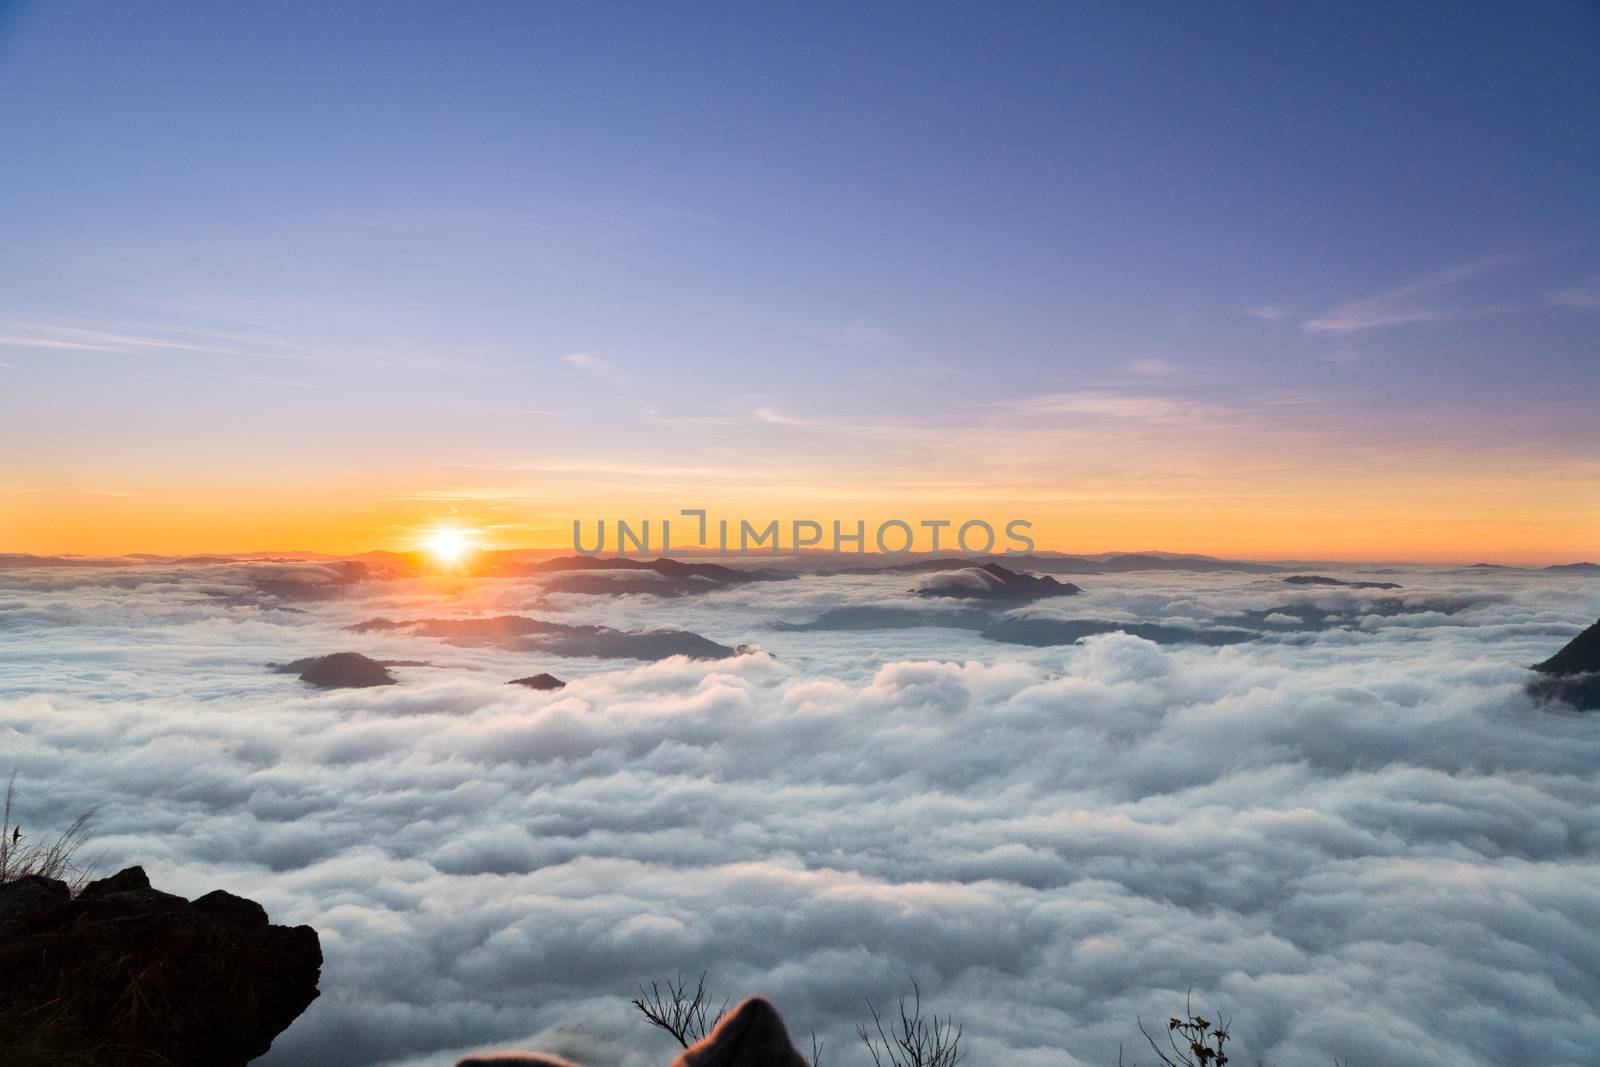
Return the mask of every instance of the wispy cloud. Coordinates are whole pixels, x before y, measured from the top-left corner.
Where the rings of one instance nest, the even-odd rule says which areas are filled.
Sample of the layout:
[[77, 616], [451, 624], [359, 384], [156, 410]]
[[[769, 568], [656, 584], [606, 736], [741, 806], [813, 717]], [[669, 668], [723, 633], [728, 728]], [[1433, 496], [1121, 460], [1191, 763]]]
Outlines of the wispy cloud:
[[771, 407], [764, 407], [756, 410], [755, 417], [757, 421], [777, 425], [800, 427], [813, 425], [811, 421], [788, 415]]
[[1548, 299], [1551, 303], [1565, 307], [1585, 309], [1600, 309], [1600, 277], [1596, 277], [1561, 291], [1549, 295]]
[[1218, 410], [1214, 405], [1170, 396], [1104, 391], [1080, 391], [1054, 394], [1000, 402], [997, 406], [1016, 416], [1050, 418], [1064, 415], [1122, 421], [1179, 421], [1202, 415], [1215, 414]]
[[851, 344], [862, 347], [875, 347], [886, 343], [894, 339], [893, 332], [879, 324], [862, 317], [856, 317], [841, 326], [838, 331], [841, 337]]
[[115, 346], [77, 342], [41, 337], [17, 336], [0, 336], [0, 346], [11, 347], [41, 349], [88, 351], [116, 351]]
[[1138, 376], [1155, 378], [1169, 376], [1177, 369], [1174, 364], [1164, 359], [1156, 358], [1142, 358], [1129, 361], [1125, 364], [1126, 368]]
[[1272, 304], [1257, 306], [1243, 309], [1243, 313], [1247, 316], [1267, 321], [1278, 321], [1288, 317], [1290, 313], [1288, 309], [1280, 305]]
[[587, 352], [575, 352], [563, 356], [565, 362], [593, 376], [617, 385], [627, 384], [629, 376], [615, 367], [604, 358]]
[[13, 323], [6, 325], [5, 329], [17, 331], [0, 337], [0, 344], [11, 346], [67, 350], [122, 352], [144, 349], [213, 354], [249, 356], [270, 354], [262, 352], [249, 352], [223, 345], [175, 340], [168, 337], [86, 328]]
[[1505, 309], [1497, 307], [1466, 307], [1442, 308], [1427, 298], [1433, 294], [1527, 257], [1523, 256], [1499, 256], [1486, 258], [1435, 273], [1418, 280], [1369, 297], [1343, 302], [1317, 316], [1301, 322], [1301, 329], [1309, 333], [1330, 333], [1339, 334], [1406, 324], [1450, 321], [1498, 313]]

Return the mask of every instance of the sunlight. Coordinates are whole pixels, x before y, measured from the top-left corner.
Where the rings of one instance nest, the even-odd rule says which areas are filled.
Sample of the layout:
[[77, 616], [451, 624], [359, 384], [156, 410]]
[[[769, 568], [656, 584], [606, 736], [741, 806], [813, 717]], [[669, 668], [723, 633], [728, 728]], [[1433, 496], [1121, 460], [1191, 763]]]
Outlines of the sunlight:
[[448, 566], [459, 566], [474, 544], [466, 531], [453, 528], [441, 528], [431, 532], [422, 543], [422, 547], [428, 551], [438, 563]]

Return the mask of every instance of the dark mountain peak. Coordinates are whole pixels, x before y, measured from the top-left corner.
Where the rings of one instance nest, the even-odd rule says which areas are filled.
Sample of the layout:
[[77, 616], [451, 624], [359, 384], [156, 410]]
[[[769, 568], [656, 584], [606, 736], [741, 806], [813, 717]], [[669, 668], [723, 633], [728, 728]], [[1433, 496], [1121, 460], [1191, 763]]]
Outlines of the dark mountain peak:
[[506, 684], [520, 685], [532, 689], [542, 691], [549, 691], [563, 688], [567, 683], [548, 673], [540, 673], [533, 675], [512, 680]]
[[1350, 581], [1319, 575], [1295, 575], [1281, 579], [1284, 583], [1294, 585], [1307, 585], [1350, 588], [1355, 589], [1401, 589], [1400, 584], [1391, 582], [1365, 581]]
[[384, 663], [355, 652], [342, 652], [322, 656], [305, 658], [281, 665], [271, 664], [269, 668], [279, 673], [296, 674], [303, 681], [320, 688], [361, 688], [396, 684], [396, 680], [389, 671]]
[[1579, 634], [1551, 658], [1536, 665], [1532, 669], [1546, 676], [1530, 684], [1528, 690], [1535, 698], [1546, 701], [1561, 701], [1583, 711], [1600, 710], [1600, 620]]
[[1600, 672], [1600, 620], [1580, 633], [1552, 657], [1534, 666], [1535, 671], [1555, 676], [1568, 676], [1576, 674]]
[[1011, 570], [995, 562], [959, 570], [938, 572], [917, 587], [916, 592], [923, 597], [948, 597], [968, 599], [1031, 600], [1047, 597], [1074, 595], [1082, 591], [1077, 585], [1061, 582], [1049, 576], [1036, 577]]

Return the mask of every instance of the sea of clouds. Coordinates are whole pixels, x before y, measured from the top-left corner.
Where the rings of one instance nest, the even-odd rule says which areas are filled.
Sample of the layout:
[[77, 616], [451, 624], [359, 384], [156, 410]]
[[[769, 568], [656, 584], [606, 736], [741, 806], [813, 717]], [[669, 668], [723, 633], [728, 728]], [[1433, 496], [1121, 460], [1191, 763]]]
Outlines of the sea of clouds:
[[[1233, 646], [1160, 645], [1118, 632], [1046, 649], [1003, 644], [936, 622], [962, 605], [914, 598], [906, 575], [811, 576], [675, 598], [545, 593], [538, 579], [354, 581], [332, 565], [251, 565], [0, 571], [0, 770], [17, 769], [23, 831], [44, 834], [91, 805], [102, 872], [140, 862], [158, 887], [194, 896], [218, 886], [262, 900], [275, 922], [313, 924], [324, 946], [323, 994], [261, 1063], [321, 1067], [441, 1065], [474, 1048], [538, 1047], [599, 1067], [663, 1065], [675, 1049], [627, 1004], [643, 980], [702, 972], [720, 995], [771, 995], [804, 1047], [815, 1030], [828, 1067], [867, 1063], [852, 1027], [918, 981], [928, 1008], [957, 1015], [972, 1065], [1107, 1067], [1138, 1051], [1137, 1016], [1161, 1026], [1184, 1005], [1233, 1016], [1236, 1062], [1377, 1067], [1592, 1064], [1600, 1010], [1600, 718], [1536, 707], [1523, 692], [1528, 670], [1596, 618], [1596, 579], [1552, 574], [1392, 569], [1402, 591], [1296, 589], [1262, 575], [1105, 575], [1080, 578], [1086, 594], [1013, 611], [1205, 627], [1254, 611], [1269, 636]], [[719, 661], [566, 659], [342, 628], [375, 615], [400, 619], [512, 612], [565, 622], [677, 628], [769, 651]], [[433, 665], [395, 668], [397, 687], [319, 692], [264, 665], [343, 649]], [[838, 607], [888, 605], [926, 613], [927, 627], [785, 631]], [[1335, 612], [1340, 624], [1307, 628], [1279, 608], [1313, 603]], [[548, 694], [505, 683], [543, 670], [570, 682]]]

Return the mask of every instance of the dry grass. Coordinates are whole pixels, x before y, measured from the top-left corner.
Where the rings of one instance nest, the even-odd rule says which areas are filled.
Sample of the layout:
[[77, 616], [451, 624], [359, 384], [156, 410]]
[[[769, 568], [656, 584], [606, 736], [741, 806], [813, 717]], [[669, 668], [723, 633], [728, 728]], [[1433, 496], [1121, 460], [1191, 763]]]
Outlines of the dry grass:
[[83, 812], [62, 832], [54, 838], [43, 837], [36, 840], [13, 819], [16, 776], [14, 772], [8, 781], [0, 811], [0, 884], [31, 875], [40, 875], [66, 882], [74, 894], [91, 878], [94, 871], [94, 862], [80, 860], [79, 853], [88, 836], [88, 827], [94, 813], [93, 808]]

